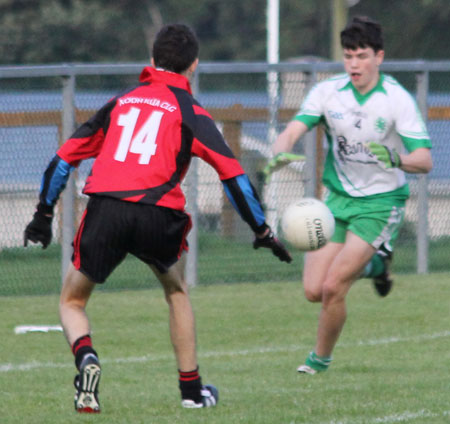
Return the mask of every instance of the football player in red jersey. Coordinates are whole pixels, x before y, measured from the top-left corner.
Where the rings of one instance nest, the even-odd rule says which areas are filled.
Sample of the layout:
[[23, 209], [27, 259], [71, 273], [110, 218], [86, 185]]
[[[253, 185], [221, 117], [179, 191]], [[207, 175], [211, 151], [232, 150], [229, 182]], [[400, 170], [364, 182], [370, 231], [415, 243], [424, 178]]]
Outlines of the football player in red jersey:
[[193, 156], [201, 157], [217, 171], [228, 197], [237, 211], [255, 233], [254, 248], [267, 247], [282, 261], [291, 262], [290, 254], [268, 226], [257, 194], [241, 166], [232, 153], [208, 112], [193, 98], [189, 81], [198, 64], [198, 41], [192, 30], [185, 25], [171, 24], [163, 27], [157, 35], [153, 48], [152, 66], [143, 69], [138, 85], [121, 93], [112, 99], [76, 131], [56, 153], [44, 173], [37, 210], [24, 235], [25, 241], [40, 242], [44, 248], [52, 241], [51, 225], [54, 206], [71, 172], [83, 159], [96, 158], [83, 190], [90, 198], [75, 237], [73, 257], [65, 278], [60, 299], [60, 317], [66, 338], [72, 349], [77, 367], [75, 409], [80, 412], [100, 412], [98, 389], [101, 372], [98, 356], [92, 345], [89, 322], [84, 309], [96, 284], [102, 284], [129, 252], [149, 265], [163, 286], [170, 313], [170, 332], [179, 371], [179, 383], [183, 407], [194, 408], [214, 406], [218, 399], [218, 391], [213, 385], [202, 385], [197, 362], [194, 317], [184, 276], [184, 251], [188, 250], [186, 238], [191, 226], [189, 215], [184, 210], [186, 201], [180, 186]]

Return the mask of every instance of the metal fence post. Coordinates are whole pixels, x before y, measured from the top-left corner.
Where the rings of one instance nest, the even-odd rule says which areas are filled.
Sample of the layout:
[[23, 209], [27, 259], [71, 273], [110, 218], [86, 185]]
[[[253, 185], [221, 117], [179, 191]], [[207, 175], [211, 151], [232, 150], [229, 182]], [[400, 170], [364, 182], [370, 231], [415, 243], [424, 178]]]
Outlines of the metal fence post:
[[[71, 245], [74, 235], [75, 205], [75, 200], [76, 192], [74, 175], [72, 174], [69, 179], [66, 187], [62, 195], [62, 232], [61, 230], [62, 241], [61, 279], [64, 280], [64, 277], [71, 260], [72, 253], [72, 249]], [[62, 137], [64, 141], [71, 136], [75, 128], [75, 75], [62, 76]]]
[[[268, 104], [268, 113], [269, 117], [268, 126], [268, 142], [271, 150], [277, 138], [278, 116], [279, 97], [280, 95], [279, 73], [274, 71], [270, 71], [266, 73]], [[276, 235], [278, 231], [278, 196], [279, 174], [275, 173], [271, 178], [271, 184], [267, 185], [264, 190], [264, 202], [266, 205], [266, 221]], [[270, 153], [269, 158], [272, 156]]]
[[[305, 192], [305, 197], [315, 197], [317, 180], [316, 175], [317, 160], [316, 137], [316, 129], [308, 132], [304, 137], [304, 148], [306, 159], [304, 176]], [[305, 72], [306, 84], [305, 91], [309, 92], [315, 83], [317, 76], [316, 70], [312, 72]]]
[[[417, 237], [417, 274], [423, 274], [428, 273], [429, 262], [428, 227], [428, 178], [426, 174], [420, 174], [418, 180], [418, 214]], [[426, 124], [428, 111], [427, 108], [427, 98], [429, 86], [429, 71], [424, 71], [416, 74], [417, 94], [417, 102], [424, 121]]]
[[187, 239], [189, 244], [189, 250], [187, 254], [185, 269], [185, 277], [188, 285], [192, 287], [197, 285], [198, 273], [197, 274], [198, 258], [198, 179], [198, 159], [193, 157], [187, 177], [187, 202], [188, 210], [191, 216], [192, 224], [192, 228], [188, 235]]
[[[185, 277], [188, 285], [192, 287], [197, 285], [198, 273], [197, 267], [198, 267], [198, 158], [193, 158], [186, 178], [187, 184], [187, 204], [189, 212], [191, 216], [192, 224], [192, 228], [188, 235], [187, 239], [189, 244], [189, 251], [187, 255], [185, 269]], [[194, 74], [193, 91], [197, 97], [199, 90], [199, 70]]]

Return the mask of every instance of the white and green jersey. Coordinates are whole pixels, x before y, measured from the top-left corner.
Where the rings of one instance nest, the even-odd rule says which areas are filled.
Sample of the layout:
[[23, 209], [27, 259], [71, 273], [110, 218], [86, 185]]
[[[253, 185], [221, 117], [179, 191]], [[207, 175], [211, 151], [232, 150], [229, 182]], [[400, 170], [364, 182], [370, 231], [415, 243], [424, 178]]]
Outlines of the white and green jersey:
[[376, 142], [402, 153], [405, 149], [409, 152], [421, 147], [431, 148], [431, 143], [423, 120], [413, 98], [394, 78], [381, 73], [378, 83], [369, 93], [362, 95], [356, 90], [347, 74], [341, 74], [315, 85], [309, 93], [295, 118], [311, 128], [318, 124], [324, 124], [329, 146], [323, 177], [324, 183], [330, 190], [347, 196], [360, 197], [375, 195], [385, 195], [408, 198], [409, 191], [404, 172], [397, 168], [386, 169], [366, 147], [368, 142]]

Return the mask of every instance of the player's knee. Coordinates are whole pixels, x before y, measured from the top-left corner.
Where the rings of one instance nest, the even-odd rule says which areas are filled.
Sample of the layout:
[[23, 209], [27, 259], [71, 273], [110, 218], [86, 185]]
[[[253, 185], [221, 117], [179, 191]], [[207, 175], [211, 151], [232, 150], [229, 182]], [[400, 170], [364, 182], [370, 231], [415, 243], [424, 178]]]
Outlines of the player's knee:
[[305, 287], [304, 290], [304, 294], [306, 299], [310, 302], [314, 303], [321, 302], [322, 298], [322, 291], [320, 290], [314, 289], [309, 287]]
[[179, 293], [184, 294], [188, 294], [188, 287], [183, 274], [178, 268], [177, 265], [171, 267], [168, 271], [163, 273], [158, 270], [152, 265], [151, 268], [155, 274], [163, 288], [167, 302], [170, 303], [170, 298], [175, 294]]
[[322, 286], [321, 282], [307, 274], [303, 274], [303, 283], [304, 295], [306, 299], [310, 302], [314, 303], [321, 302], [322, 298]]
[[88, 298], [74, 295], [67, 294], [65, 295], [61, 295], [59, 302], [59, 309], [62, 310], [68, 308], [85, 309], [88, 301]]
[[59, 306], [60, 310], [68, 308], [84, 309], [88, 301], [89, 295], [83, 292], [75, 291], [68, 289], [64, 289], [66, 290], [62, 290], [59, 301]]
[[342, 287], [338, 284], [334, 282], [325, 282], [323, 286], [322, 297], [322, 303], [325, 304], [329, 304], [340, 301], [345, 297], [345, 292]]
[[169, 305], [172, 301], [172, 297], [175, 295], [180, 294], [188, 295], [188, 291], [187, 286], [182, 280], [174, 280], [172, 281], [166, 281], [163, 285], [166, 300]]

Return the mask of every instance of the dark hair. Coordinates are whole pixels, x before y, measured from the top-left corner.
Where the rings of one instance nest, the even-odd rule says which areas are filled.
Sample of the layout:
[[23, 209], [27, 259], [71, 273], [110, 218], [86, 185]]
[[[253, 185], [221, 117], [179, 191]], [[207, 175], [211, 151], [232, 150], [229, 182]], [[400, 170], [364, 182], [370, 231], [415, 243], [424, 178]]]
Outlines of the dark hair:
[[377, 22], [365, 16], [356, 16], [350, 21], [340, 35], [341, 41], [341, 46], [345, 49], [355, 50], [358, 48], [365, 48], [370, 47], [377, 53], [378, 51], [383, 50], [383, 39], [381, 25]]
[[185, 72], [198, 56], [199, 48], [199, 44], [196, 36], [192, 29], [183, 24], [168, 24], [161, 28], [156, 37], [153, 47], [152, 54], [155, 66], [178, 73]]

